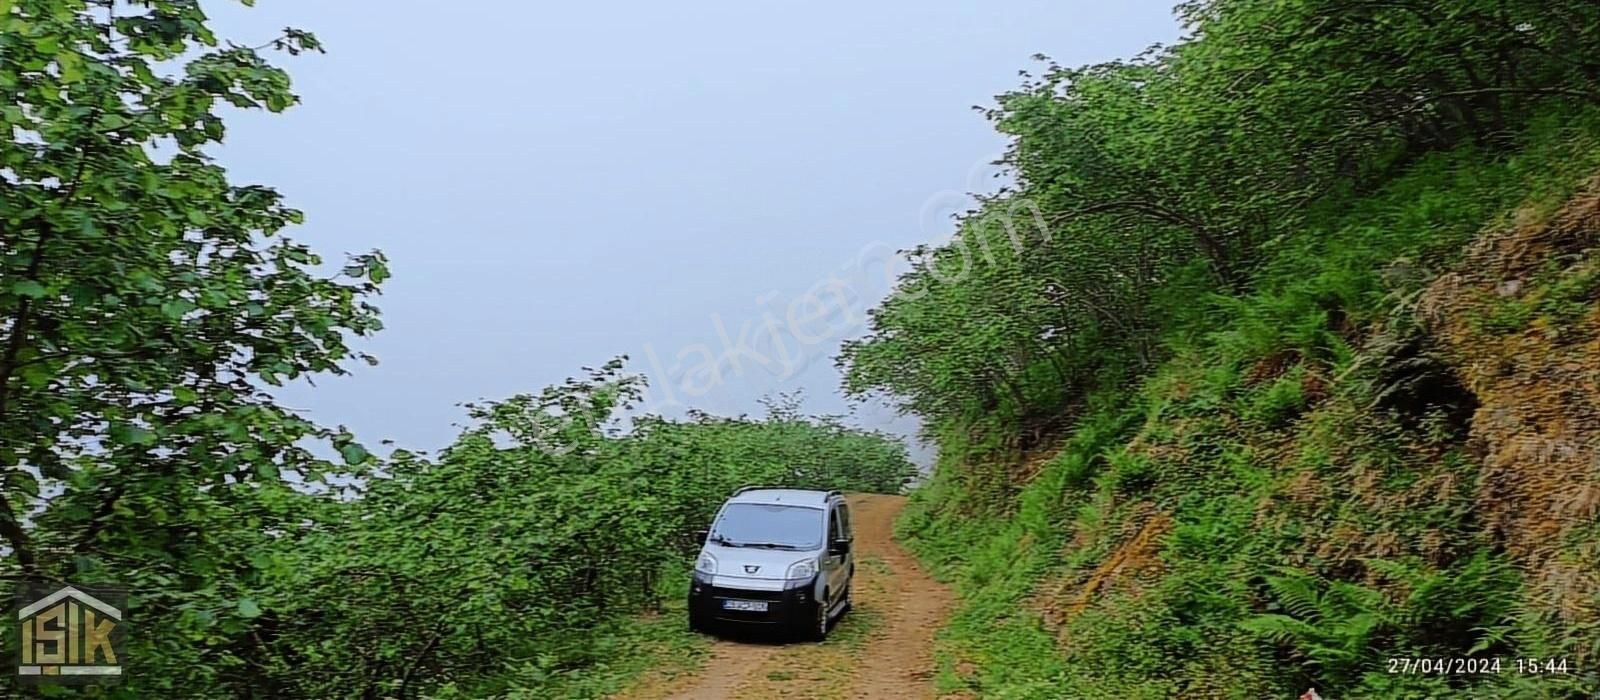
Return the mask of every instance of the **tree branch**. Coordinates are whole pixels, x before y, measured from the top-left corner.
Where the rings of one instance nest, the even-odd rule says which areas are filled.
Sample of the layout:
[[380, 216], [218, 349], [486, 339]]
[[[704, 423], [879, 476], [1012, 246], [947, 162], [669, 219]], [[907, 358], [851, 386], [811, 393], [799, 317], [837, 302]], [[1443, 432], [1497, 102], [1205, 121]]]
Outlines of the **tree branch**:
[[[10, 406], [12, 378], [19, 366], [18, 359], [27, 339], [34, 316], [33, 298], [24, 296], [18, 303], [4, 351], [0, 359], [0, 426], [6, 422]], [[36, 563], [28, 535], [17, 520], [13, 507], [4, 491], [0, 489], [0, 535], [4, 535], [12, 547], [24, 572], [30, 576], [36, 574]], [[94, 125], [103, 113], [108, 95], [99, 94], [86, 123], [90, 132], [80, 137], [78, 158], [73, 175], [63, 191], [61, 206], [66, 209], [77, 196], [89, 159], [90, 144], [88, 140]], [[29, 263], [22, 276], [23, 281], [39, 282], [45, 256], [45, 249], [55, 228], [41, 221], [41, 228]], [[115, 16], [114, 3], [107, 2], [107, 33], [113, 31]]]

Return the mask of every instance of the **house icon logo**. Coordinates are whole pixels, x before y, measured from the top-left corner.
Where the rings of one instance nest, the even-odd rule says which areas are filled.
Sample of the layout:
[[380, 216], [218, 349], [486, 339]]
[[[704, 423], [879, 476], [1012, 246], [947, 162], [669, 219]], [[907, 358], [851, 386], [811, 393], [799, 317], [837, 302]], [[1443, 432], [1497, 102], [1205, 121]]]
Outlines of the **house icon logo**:
[[16, 638], [20, 640], [17, 670], [20, 679], [35, 682], [64, 683], [105, 683], [120, 680], [124, 621], [122, 609], [126, 596], [119, 592], [95, 589], [93, 593], [69, 585], [52, 590], [25, 586], [19, 593], [16, 618]]

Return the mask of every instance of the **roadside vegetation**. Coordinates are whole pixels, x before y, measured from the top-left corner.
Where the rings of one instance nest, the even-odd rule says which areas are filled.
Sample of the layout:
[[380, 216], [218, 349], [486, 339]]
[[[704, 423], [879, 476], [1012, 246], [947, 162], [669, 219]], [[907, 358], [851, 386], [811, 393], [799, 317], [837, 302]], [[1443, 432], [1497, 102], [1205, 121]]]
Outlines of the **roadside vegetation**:
[[[1326, 698], [1589, 698], [1600, 686], [1599, 475], [1593, 471], [1600, 421], [1596, 401], [1596, 174], [1600, 174], [1600, 6], [1508, 0], [1362, 2], [1214, 0], [1179, 5], [1189, 37], [1126, 61], [1072, 68], [1047, 62], [988, 113], [1012, 144], [1004, 160], [1015, 182], [961, 219], [952, 241], [918, 248], [896, 292], [872, 313], [871, 334], [848, 345], [840, 360], [851, 394], [889, 396], [926, 420], [941, 460], [901, 521], [901, 536], [959, 590], [964, 602], [944, 635], [941, 685], [986, 698], [1294, 697], [1313, 686]], [[1498, 673], [1391, 673], [1391, 658], [1502, 658]], [[1514, 659], [1564, 660], [1567, 673], [1520, 670]]]
[[[750, 483], [897, 493], [914, 473], [900, 441], [800, 414], [794, 401], [779, 397], [764, 418], [692, 415], [678, 421], [629, 411], [643, 385], [617, 360], [541, 392], [470, 405], [460, 438], [439, 453], [375, 455], [344, 428], [320, 426], [274, 400], [272, 389], [286, 382], [348, 371], [369, 358], [353, 346], [382, 327], [375, 300], [390, 271], [379, 251], [330, 262], [287, 234], [303, 217], [268, 186], [234, 183], [209, 154], [225, 136], [228, 109], [284, 110], [297, 103], [287, 74], [267, 58], [321, 50], [315, 36], [295, 29], [243, 44], [214, 35], [194, 1], [0, 0], [0, 286], [0, 580], [38, 579], [127, 589], [129, 627], [120, 686], [23, 690], [12, 673], [0, 674], [0, 694], [108, 698], [449, 698], [598, 697], [620, 687], [624, 677], [697, 644], [672, 617], [651, 612], [680, 604], [696, 531], [734, 487]], [[5, 624], [0, 643], [15, 650], [17, 627]]]

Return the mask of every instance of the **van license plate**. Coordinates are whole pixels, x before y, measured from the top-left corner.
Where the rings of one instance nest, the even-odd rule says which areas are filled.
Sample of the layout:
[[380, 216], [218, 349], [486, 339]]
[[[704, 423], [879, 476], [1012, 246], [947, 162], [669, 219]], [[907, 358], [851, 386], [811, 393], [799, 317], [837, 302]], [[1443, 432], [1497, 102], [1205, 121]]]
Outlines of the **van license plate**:
[[722, 603], [722, 609], [732, 611], [765, 612], [768, 610], [768, 601], [724, 600]]

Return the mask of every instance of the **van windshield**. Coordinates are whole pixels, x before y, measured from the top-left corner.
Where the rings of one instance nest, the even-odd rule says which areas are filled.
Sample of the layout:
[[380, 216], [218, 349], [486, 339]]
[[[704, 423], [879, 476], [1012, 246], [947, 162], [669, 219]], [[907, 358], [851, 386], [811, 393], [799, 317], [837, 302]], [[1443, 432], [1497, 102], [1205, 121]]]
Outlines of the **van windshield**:
[[813, 549], [820, 546], [823, 532], [823, 510], [814, 508], [768, 504], [737, 503], [726, 505], [708, 538], [719, 545], [731, 546], [766, 547], [788, 549]]

